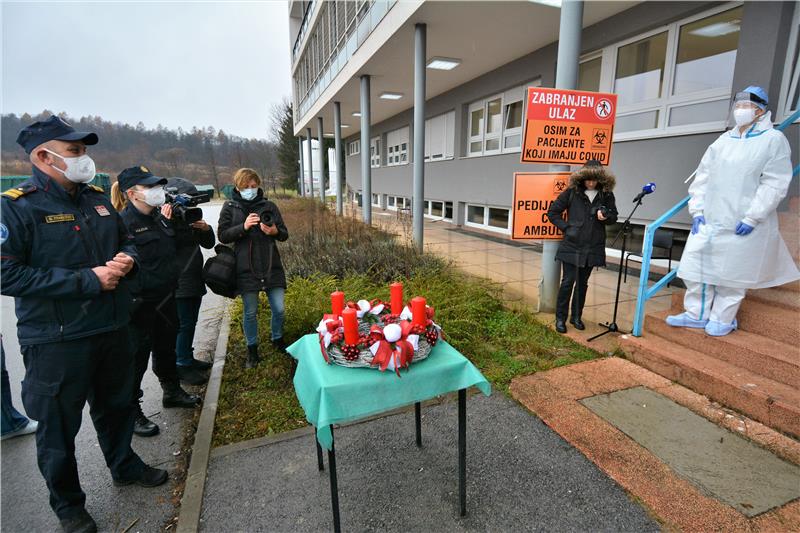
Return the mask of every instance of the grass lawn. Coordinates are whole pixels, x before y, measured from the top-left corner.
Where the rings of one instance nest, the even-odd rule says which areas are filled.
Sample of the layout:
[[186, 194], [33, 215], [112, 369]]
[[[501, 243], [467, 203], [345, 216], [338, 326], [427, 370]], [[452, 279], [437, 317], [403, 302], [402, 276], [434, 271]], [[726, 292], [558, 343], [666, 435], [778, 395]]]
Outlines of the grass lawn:
[[[513, 377], [599, 357], [599, 353], [578, 344], [541, 323], [529, 312], [505, 307], [499, 286], [487, 280], [466, 275], [439, 257], [415, 252], [412, 248], [399, 244], [394, 237], [351, 218], [336, 217], [316, 202], [304, 199], [292, 199], [278, 202], [291, 238], [279, 246], [288, 278], [286, 301], [285, 339], [290, 343], [315, 329], [323, 313], [329, 311], [331, 292], [342, 289], [351, 300], [379, 298], [389, 301], [389, 282], [403, 281], [406, 298], [422, 294], [436, 311], [436, 320], [443, 328], [447, 340], [478, 367], [495, 388], [506, 392]], [[217, 446], [290, 430], [306, 425], [304, 414], [294, 394], [289, 356], [275, 351], [269, 343], [270, 312], [263, 294], [259, 328], [262, 363], [254, 370], [244, 369], [246, 347], [242, 332], [242, 307], [239, 298], [233, 303], [231, 331], [219, 402], [213, 445]]]

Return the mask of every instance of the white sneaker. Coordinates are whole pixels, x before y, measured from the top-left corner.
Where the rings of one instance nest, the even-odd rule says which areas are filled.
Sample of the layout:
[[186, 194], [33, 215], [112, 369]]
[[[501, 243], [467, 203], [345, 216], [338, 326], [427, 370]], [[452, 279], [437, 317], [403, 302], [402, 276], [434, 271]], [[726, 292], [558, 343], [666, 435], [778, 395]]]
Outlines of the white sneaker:
[[38, 422], [34, 420], [28, 420], [28, 423], [23, 427], [19, 429], [5, 434], [0, 437], [0, 440], [4, 440], [24, 435], [33, 433], [37, 430], [38, 426]]

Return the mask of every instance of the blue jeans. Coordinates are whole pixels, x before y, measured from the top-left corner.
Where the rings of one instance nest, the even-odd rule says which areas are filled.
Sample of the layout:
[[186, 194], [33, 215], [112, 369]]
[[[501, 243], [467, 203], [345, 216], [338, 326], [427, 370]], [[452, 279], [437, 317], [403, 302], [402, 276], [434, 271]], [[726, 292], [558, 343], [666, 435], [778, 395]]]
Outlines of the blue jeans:
[[9, 377], [6, 369], [4, 348], [0, 345], [0, 355], [2, 363], [2, 367], [0, 379], [0, 402], [2, 405], [2, 413], [1, 426], [0, 430], [3, 435], [24, 428], [28, 423], [28, 418], [17, 411], [12, 404]]
[[176, 354], [177, 358], [176, 363], [179, 366], [192, 366], [193, 357], [193, 340], [202, 300], [202, 296], [196, 296], [198, 297], [176, 298], [177, 313], [179, 322], [178, 332], [176, 339]]
[[[244, 312], [244, 316], [243, 327], [246, 340], [248, 346], [258, 345], [258, 324], [257, 320], [259, 297], [259, 291], [243, 292], [242, 297]], [[272, 315], [271, 320], [271, 340], [280, 339], [283, 335], [284, 313], [285, 313], [284, 304], [285, 289], [281, 287], [270, 288], [266, 291]]]

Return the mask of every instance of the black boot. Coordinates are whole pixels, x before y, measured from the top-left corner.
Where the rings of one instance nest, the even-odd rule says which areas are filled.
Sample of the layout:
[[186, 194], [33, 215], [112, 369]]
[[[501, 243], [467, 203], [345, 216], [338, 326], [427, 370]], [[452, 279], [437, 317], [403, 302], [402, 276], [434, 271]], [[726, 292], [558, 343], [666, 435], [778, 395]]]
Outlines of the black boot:
[[578, 330], [583, 330], [585, 329], [585, 325], [582, 321], [580, 316], [574, 316], [570, 319], [570, 323], [574, 325], [574, 327]]
[[258, 352], [258, 344], [247, 347], [248, 352], [245, 365], [247, 369], [251, 369], [256, 367], [260, 363], [260, 358]]
[[567, 332], [567, 330], [564, 319], [558, 318], [556, 318], [555, 323], [555, 328], [557, 332], [562, 333], [562, 334]]
[[143, 413], [141, 408], [141, 404], [137, 402], [137, 413], [135, 417], [134, 428], [133, 430], [134, 434], [144, 437], [156, 436], [159, 432], [159, 426], [147, 418]]
[[113, 479], [113, 485], [120, 487], [135, 484], [140, 486], [149, 488], [158, 486], [164, 483], [168, 480], [168, 473], [166, 470], [154, 468], [146, 464], [140, 474], [132, 478], [118, 479]]
[[192, 361], [192, 366], [196, 369], [202, 371], [206, 371], [210, 369], [213, 365], [213, 363], [193, 358]]
[[179, 365], [176, 367], [178, 376], [181, 382], [192, 385], [203, 385], [207, 380], [207, 375], [193, 366], [183, 366]]
[[284, 337], [279, 337], [279, 338], [271, 340], [271, 342], [276, 349], [281, 352], [285, 352], [287, 346], [283, 338]]
[[97, 533], [96, 523], [86, 510], [81, 510], [81, 512], [71, 518], [60, 519], [60, 524], [64, 533]]
[[163, 407], [168, 408], [176, 407], [185, 408], [192, 408], [202, 403], [201, 397], [191, 394], [189, 394], [180, 387], [179, 382], [175, 381], [176, 382], [162, 382], [163, 395], [162, 400]]

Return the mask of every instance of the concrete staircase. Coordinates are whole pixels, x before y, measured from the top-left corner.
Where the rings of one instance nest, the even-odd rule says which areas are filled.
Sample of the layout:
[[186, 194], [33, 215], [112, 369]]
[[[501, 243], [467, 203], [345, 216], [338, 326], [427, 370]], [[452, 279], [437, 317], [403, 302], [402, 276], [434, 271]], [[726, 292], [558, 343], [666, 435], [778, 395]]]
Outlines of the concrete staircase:
[[[669, 327], [664, 321], [667, 315], [683, 312], [683, 292], [673, 293], [672, 310], [646, 315], [643, 337], [637, 338], [631, 336], [621, 339], [621, 346], [632, 361], [784, 433], [800, 439], [800, 281], [779, 287], [749, 291], [738, 312], [739, 330], [724, 337], [710, 337], [702, 330]], [[800, 220], [797, 197], [790, 204], [791, 211], [780, 214], [781, 232], [795, 261], [800, 260]]]

